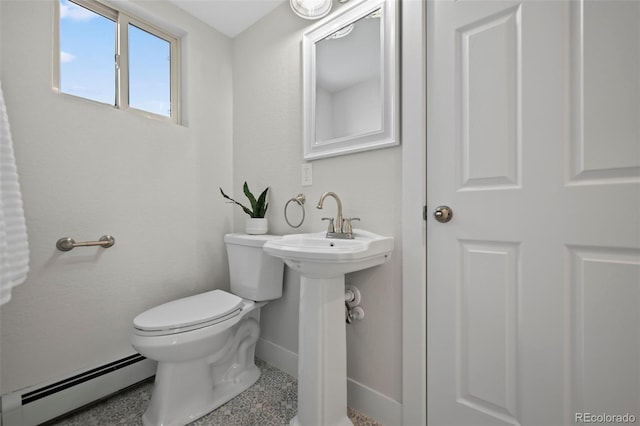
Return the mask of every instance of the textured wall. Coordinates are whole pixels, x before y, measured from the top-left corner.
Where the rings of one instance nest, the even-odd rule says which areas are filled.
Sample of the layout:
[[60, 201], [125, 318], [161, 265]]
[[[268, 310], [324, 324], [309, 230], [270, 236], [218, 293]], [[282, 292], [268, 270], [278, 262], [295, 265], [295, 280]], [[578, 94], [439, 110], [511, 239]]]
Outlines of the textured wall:
[[[132, 317], [157, 303], [218, 287], [226, 288], [228, 272], [222, 236], [232, 228], [232, 213], [218, 198], [217, 187], [232, 185], [232, 82], [230, 40], [166, 2], [141, 2], [136, 6], [149, 17], [170, 20], [173, 29], [182, 29], [183, 43], [186, 125], [178, 126], [57, 93], [52, 90], [52, 67], [53, 1], [0, 1], [2, 54], [1, 77], [11, 123], [26, 212], [32, 256], [29, 280], [14, 290], [12, 301], [1, 308], [2, 393], [50, 380], [133, 353], [129, 340]], [[117, 243], [111, 249], [87, 248], [64, 253], [55, 250], [55, 240], [66, 235], [81, 240], [96, 239], [106, 233], [114, 235]]]
[[[350, 378], [401, 402], [401, 220], [401, 147], [366, 152], [313, 161], [313, 186], [305, 187], [300, 186], [302, 157], [302, 109], [301, 36], [310, 23], [295, 16], [286, 3], [236, 38], [233, 43], [234, 89], [234, 190], [239, 196], [242, 183], [246, 179], [253, 188], [272, 187], [270, 209], [268, 213], [270, 232], [279, 234], [324, 230], [326, 225], [320, 217], [337, 215], [333, 200], [327, 200], [324, 210], [314, 208], [323, 191], [336, 191], [343, 200], [345, 216], [362, 217], [361, 227], [377, 233], [396, 237], [396, 251], [387, 265], [347, 275], [347, 282], [355, 285], [362, 291], [366, 320], [348, 326], [348, 374]], [[284, 297], [265, 306], [262, 313], [262, 338], [297, 353], [297, 318], [299, 275], [287, 269]], [[296, 231], [284, 222], [283, 209], [287, 200], [301, 192], [307, 196], [305, 224]], [[239, 209], [235, 209], [235, 230], [242, 231], [245, 217]]]

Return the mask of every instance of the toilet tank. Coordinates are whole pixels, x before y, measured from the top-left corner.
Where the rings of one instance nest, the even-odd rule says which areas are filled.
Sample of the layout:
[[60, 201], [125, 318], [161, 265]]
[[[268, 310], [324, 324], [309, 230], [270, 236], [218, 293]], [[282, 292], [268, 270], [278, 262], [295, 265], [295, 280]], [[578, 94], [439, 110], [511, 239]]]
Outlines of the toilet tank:
[[268, 235], [226, 234], [224, 238], [227, 249], [230, 277], [230, 292], [246, 299], [257, 301], [264, 301], [282, 297], [284, 264], [282, 259], [268, 255], [261, 249], [268, 240], [280, 238], [279, 236]]

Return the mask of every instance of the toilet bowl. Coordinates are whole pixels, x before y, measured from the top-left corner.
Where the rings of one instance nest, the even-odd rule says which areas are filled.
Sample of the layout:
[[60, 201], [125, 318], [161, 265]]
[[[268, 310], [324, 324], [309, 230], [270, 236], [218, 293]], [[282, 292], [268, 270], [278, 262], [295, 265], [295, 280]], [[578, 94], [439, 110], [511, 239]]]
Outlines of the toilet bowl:
[[227, 234], [225, 238], [230, 268], [230, 292], [214, 290], [169, 302], [150, 309], [137, 316], [133, 321], [132, 346], [142, 355], [158, 362], [152, 398], [142, 420], [145, 426], [172, 426], [185, 425], [210, 412], [245, 390], [258, 380], [260, 373], [254, 362], [255, 345], [259, 336], [259, 308], [269, 300], [281, 297], [282, 292], [283, 264], [280, 260], [264, 254], [261, 247], [265, 242], [278, 236], [262, 235]]

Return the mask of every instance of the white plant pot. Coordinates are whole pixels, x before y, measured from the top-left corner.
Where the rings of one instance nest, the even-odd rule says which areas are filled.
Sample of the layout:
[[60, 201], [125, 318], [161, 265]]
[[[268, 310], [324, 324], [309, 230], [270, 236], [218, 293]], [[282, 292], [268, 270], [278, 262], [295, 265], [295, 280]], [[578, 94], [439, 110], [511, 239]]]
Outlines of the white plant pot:
[[268, 230], [268, 223], [266, 218], [249, 218], [246, 222], [245, 229], [246, 233], [252, 235], [259, 235], [266, 234]]

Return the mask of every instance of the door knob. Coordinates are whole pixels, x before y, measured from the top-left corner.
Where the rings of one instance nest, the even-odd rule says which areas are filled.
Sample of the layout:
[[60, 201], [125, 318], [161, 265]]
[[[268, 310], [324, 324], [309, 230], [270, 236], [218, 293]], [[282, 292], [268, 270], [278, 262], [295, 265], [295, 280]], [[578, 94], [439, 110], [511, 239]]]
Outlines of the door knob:
[[443, 205], [436, 207], [433, 213], [433, 214], [435, 218], [438, 222], [445, 223], [450, 221], [453, 215], [453, 212], [450, 207]]

